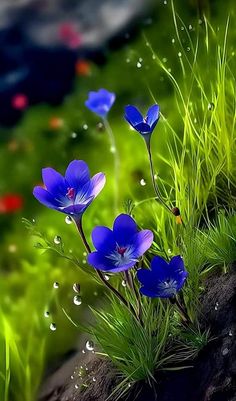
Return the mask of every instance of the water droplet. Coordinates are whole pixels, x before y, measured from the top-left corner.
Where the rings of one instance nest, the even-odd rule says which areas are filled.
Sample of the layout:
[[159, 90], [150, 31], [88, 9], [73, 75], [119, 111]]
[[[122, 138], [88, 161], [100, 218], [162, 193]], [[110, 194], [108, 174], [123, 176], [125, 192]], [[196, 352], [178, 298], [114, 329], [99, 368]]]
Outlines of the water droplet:
[[154, 60], [156, 59], [156, 55], [154, 53], [152, 56], [153, 61]]
[[217, 312], [219, 304], [217, 301], [215, 305], [215, 309]]
[[168, 249], [167, 253], [170, 254], [172, 253], [171, 249]]
[[212, 102], [211, 101], [208, 105], [208, 109], [209, 111], [213, 111], [215, 107], [214, 103]]
[[184, 26], [181, 26], [181, 30], [184, 31]]
[[190, 47], [187, 47], [186, 51], [187, 50], [189, 52], [191, 50]]
[[96, 382], [96, 377], [93, 377], [92, 380], [94, 382]]
[[74, 377], [74, 376], [72, 375], [70, 376], [73, 381]]
[[87, 130], [88, 129], [88, 125], [86, 124], [84, 124], [83, 127], [84, 130]]
[[51, 323], [50, 326], [50, 330], [52, 331], [56, 331], [57, 328], [55, 323]]
[[84, 354], [87, 352], [83, 349], [82, 352]]
[[164, 0], [163, 4], [166, 5], [168, 4], [167, 0]]
[[200, 18], [198, 21], [198, 22], [200, 26], [203, 22]]
[[193, 29], [192, 25], [190, 24], [189, 23], [188, 29], [191, 30]]
[[75, 295], [73, 299], [73, 303], [78, 306], [80, 306], [82, 303], [81, 297], [77, 295]]
[[111, 146], [110, 148], [110, 152], [114, 154], [115, 152], [116, 154], [116, 150], [115, 146]]
[[54, 282], [53, 285], [54, 288], [57, 289], [59, 288], [59, 283], [58, 282]]
[[157, 174], [154, 174], [154, 179], [157, 180], [158, 176]]
[[126, 63], [130, 63], [130, 59], [128, 57], [126, 60]]
[[73, 220], [71, 217], [72, 216], [67, 215], [69, 216], [66, 216], [65, 220], [66, 224], [72, 224]]
[[77, 384], [76, 383], [74, 387], [76, 388], [74, 389], [79, 389], [79, 385]]
[[83, 256], [87, 256], [87, 252], [83, 252]]
[[34, 225], [36, 222], [36, 221], [33, 217], [32, 222]]
[[94, 296], [98, 296], [98, 292], [96, 291], [94, 291], [93, 294]]
[[127, 286], [127, 284], [126, 280], [122, 280], [122, 286], [125, 287]]
[[103, 130], [104, 132], [104, 128], [105, 128], [103, 123], [101, 122], [99, 122], [96, 127], [97, 127], [97, 130], [102, 132]]
[[175, 38], [172, 38], [171, 42], [174, 44], [175, 42]]
[[233, 335], [233, 333], [231, 329], [228, 334], [231, 338]]
[[141, 68], [142, 66], [143, 65], [139, 62], [137, 62], [136, 66], [137, 64], [137, 68]]
[[94, 349], [94, 345], [93, 341], [88, 340], [86, 343], [86, 349], [89, 351], [93, 351]]
[[86, 264], [86, 259], [83, 259], [82, 262], [84, 264]]
[[131, 383], [128, 383], [128, 388], [131, 388]]
[[228, 348], [224, 348], [222, 351], [222, 355], [225, 356], [229, 353], [229, 349]]
[[60, 236], [56, 235], [54, 238], [54, 242], [57, 246], [58, 245], [60, 244], [62, 239], [61, 238]]
[[49, 311], [45, 311], [44, 313], [44, 317], [48, 318], [50, 315]]
[[140, 181], [140, 185], [143, 186], [147, 185], [146, 184], [146, 181], [142, 178]]
[[73, 287], [74, 292], [79, 293], [80, 291], [80, 284], [79, 283], [75, 283], [74, 282]]
[[106, 281], [109, 281], [110, 277], [109, 276], [105, 274], [104, 277]]
[[76, 137], [77, 139], [77, 133], [76, 132], [72, 132], [71, 134], [71, 138], [75, 139]]
[[166, 57], [165, 57], [161, 60], [165, 63], [168, 61]]
[[181, 57], [182, 57], [182, 53], [180, 52], [178, 52], [178, 56]]

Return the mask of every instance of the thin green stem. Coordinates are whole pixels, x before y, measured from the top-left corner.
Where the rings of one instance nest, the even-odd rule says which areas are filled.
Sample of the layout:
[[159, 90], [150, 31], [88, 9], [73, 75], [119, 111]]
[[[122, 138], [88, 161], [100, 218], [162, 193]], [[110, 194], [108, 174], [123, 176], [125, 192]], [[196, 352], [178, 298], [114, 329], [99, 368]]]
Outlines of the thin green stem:
[[110, 142], [110, 150], [113, 155], [114, 159], [114, 178], [115, 176], [114, 185], [114, 210], [116, 215], [118, 211], [119, 195], [119, 173], [120, 161], [115, 139], [112, 129], [107, 119], [106, 118], [103, 120], [105, 128], [108, 134]]
[[[122, 294], [107, 281], [103, 275], [101, 271], [96, 269], [96, 272], [100, 279], [107, 288], [128, 308], [137, 320], [137, 317], [134, 309], [132, 305], [124, 298]], [[91, 253], [91, 249], [88, 243], [85, 235], [83, 230], [82, 221], [82, 217], [78, 218], [80, 219], [74, 220], [74, 221], [80, 235], [82, 241], [88, 253]]]
[[150, 137], [147, 139], [145, 139], [145, 141], [148, 153], [149, 160], [150, 166], [150, 170], [153, 187], [158, 200], [171, 214], [173, 214], [172, 210], [166, 203], [163, 199], [160, 191], [155, 180], [154, 173], [154, 169], [153, 165], [151, 149], [150, 144]]

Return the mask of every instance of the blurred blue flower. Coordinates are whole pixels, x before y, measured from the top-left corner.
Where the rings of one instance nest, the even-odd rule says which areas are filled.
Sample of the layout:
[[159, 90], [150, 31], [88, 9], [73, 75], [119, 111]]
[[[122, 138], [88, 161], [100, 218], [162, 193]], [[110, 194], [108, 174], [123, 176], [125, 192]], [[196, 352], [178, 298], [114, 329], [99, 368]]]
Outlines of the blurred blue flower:
[[92, 240], [94, 245], [97, 250], [88, 255], [88, 263], [94, 267], [95, 269], [113, 273], [124, 271], [134, 266], [138, 260], [150, 247], [153, 241], [153, 233], [149, 230], [143, 230], [138, 232], [137, 226], [132, 217], [126, 214], [120, 214], [115, 220], [113, 226], [113, 231], [106, 227], [101, 226], [95, 227], [92, 233]]
[[87, 164], [81, 160], [73, 160], [68, 166], [64, 177], [52, 168], [44, 168], [42, 171], [42, 176], [45, 188], [40, 186], [36, 186], [33, 191], [34, 196], [39, 202], [48, 207], [70, 215], [76, 219], [83, 214], [86, 209], [103, 188], [105, 184], [105, 175], [102, 173], [98, 173], [90, 179], [90, 173]]
[[188, 274], [185, 268], [183, 260], [180, 256], [174, 256], [169, 263], [159, 256], [155, 256], [152, 260], [151, 265], [151, 270], [145, 269], [140, 269], [137, 273], [137, 277], [140, 282], [142, 286], [140, 289], [141, 294], [151, 297], [169, 298], [174, 297], [177, 293], [183, 286]]
[[154, 105], [150, 107], [148, 111], [146, 116], [144, 118], [142, 115], [139, 111], [135, 106], [129, 105], [125, 107], [125, 116], [124, 116], [128, 123], [137, 131], [141, 134], [145, 136], [146, 135], [151, 135], [159, 119], [160, 115], [160, 110], [158, 105], [154, 103]]
[[115, 94], [110, 92], [105, 89], [101, 89], [96, 92], [93, 91], [89, 92], [88, 98], [85, 104], [87, 108], [102, 118], [106, 118], [106, 117], [112, 106], [114, 102], [116, 97]]

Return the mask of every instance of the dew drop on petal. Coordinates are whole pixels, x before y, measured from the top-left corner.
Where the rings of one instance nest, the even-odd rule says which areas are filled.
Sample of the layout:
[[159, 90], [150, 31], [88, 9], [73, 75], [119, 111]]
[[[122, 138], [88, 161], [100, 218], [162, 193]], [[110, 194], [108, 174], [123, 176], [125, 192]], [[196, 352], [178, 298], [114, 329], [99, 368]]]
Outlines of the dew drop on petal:
[[55, 323], [51, 323], [50, 326], [50, 330], [52, 331], [56, 331], [57, 328]]
[[57, 246], [58, 245], [60, 244], [62, 240], [60, 236], [56, 235], [54, 238], [54, 242]]
[[48, 318], [50, 315], [49, 311], [45, 311], [44, 313], [44, 317]]
[[89, 340], [86, 342], [86, 349], [89, 351], [93, 351], [94, 349], [94, 345], [93, 341]]
[[146, 184], [146, 181], [143, 179], [140, 180], [140, 185], [143, 186], [147, 185]]
[[73, 220], [71, 217], [72, 216], [67, 215], [69, 216], [66, 216], [65, 220], [66, 224], [72, 224]]
[[80, 306], [82, 303], [81, 297], [77, 295], [75, 295], [73, 299], [73, 303], [78, 306]]
[[215, 107], [214, 103], [212, 102], [211, 101], [208, 105], [208, 109], [209, 111], [213, 111]]
[[57, 289], [59, 288], [59, 283], [58, 282], [54, 282], [53, 285], [54, 288]]
[[79, 283], [75, 283], [74, 282], [73, 287], [74, 292], [79, 293], [80, 291], [80, 284]]

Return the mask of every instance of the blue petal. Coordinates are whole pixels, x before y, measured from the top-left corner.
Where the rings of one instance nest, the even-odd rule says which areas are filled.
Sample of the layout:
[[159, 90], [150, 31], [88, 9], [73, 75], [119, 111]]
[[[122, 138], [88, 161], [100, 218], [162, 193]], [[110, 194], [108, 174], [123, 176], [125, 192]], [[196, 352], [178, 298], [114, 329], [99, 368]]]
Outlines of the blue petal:
[[125, 107], [125, 118], [129, 123], [130, 125], [134, 126], [142, 122], [143, 122], [143, 117], [139, 111], [135, 106], [129, 105]]
[[156, 256], [152, 259], [151, 264], [151, 269], [153, 273], [153, 279], [163, 281], [170, 278], [170, 270], [169, 265], [166, 260], [159, 256]]
[[137, 226], [133, 218], [130, 216], [126, 214], [120, 214], [115, 220], [113, 226], [113, 230], [115, 239], [120, 246], [124, 246], [128, 244], [130, 244], [130, 239], [136, 234], [137, 230]]
[[134, 126], [134, 127], [137, 131], [143, 135], [148, 134], [152, 132], [151, 128], [147, 123], [143, 122], [141, 122]]
[[156, 291], [145, 287], [141, 287], [139, 291], [140, 291], [141, 294], [149, 297], [154, 298], [158, 297], [158, 295]]
[[68, 166], [65, 175], [66, 180], [69, 186], [70, 187], [74, 188], [77, 192], [79, 188], [80, 188], [84, 186], [90, 179], [90, 174], [89, 169], [87, 165], [84, 161], [80, 160], [73, 160]]
[[106, 182], [106, 178], [104, 174], [102, 173], [98, 173], [92, 177], [90, 183], [90, 195], [92, 195], [95, 197], [100, 193], [104, 186]]
[[50, 208], [55, 209], [57, 210], [60, 205], [60, 203], [55, 199], [51, 193], [50, 193], [45, 189], [39, 186], [36, 186], [33, 191], [33, 194], [38, 201], [44, 205]]
[[64, 178], [62, 175], [52, 168], [46, 168], [42, 169], [42, 176], [44, 184], [48, 191], [56, 197], [63, 197], [65, 196], [67, 191], [66, 187], [66, 183]]
[[98, 226], [93, 229], [92, 234], [92, 239], [94, 247], [99, 251], [100, 251], [104, 254], [108, 254], [115, 250], [116, 248], [116, 240], [115, 240], [113, 232], [109, 228], [102, 226]]
[[116, 267], [112, 260], [106, 257], [105, 257], [103, 253], [99, 251], [96, 251], [89, 254], [87, 259], [89, 264], [93, 266], [95, 269], [113, 273], [121, 272], [127, 270], [132, 267], [133, 267], [134, 263], [132, 261], [128, 264], [122, 266]]
[[172, 257], [171, 262], [170, 260], [169, 266], [172, 272], [175, 273], [181, 273], [185, 271], [184, 262], [181, 256], [179, 255], [177, 256]]
[[83, 203], [75, 204], [70, 205], [65, 207], [61, 207], [60, 210], [61, 212], [72, 215], [79, 215], [83, 213], [84, 213], [87, 208], [91, 203], [93, 201], [94, 197], [88, 197]]
[[141, 284], [150, 288], [152, 286], [153, 282], [153, 276], [151, 271], [147, 269], [139, 269], [137, 272], [137, 277]]
[[146, 121], [148, 125], [152, 128], [152, 130], [154, 129], [153, 124], [157, 125], [156, 124], [159, 118], [160, 114], [160, 109], [158, 105], [156, 104], [152, 106], [151, 106], [148, 111], [147, 114]]
[[138, 258], [144, 254], [151, 246], [153, 241], [153, 233], [149, 230], [142, 230], [134, 235], [131, 239], [130, 242], [130, 244], [134, 246], [134, 253], [136, 258]]

